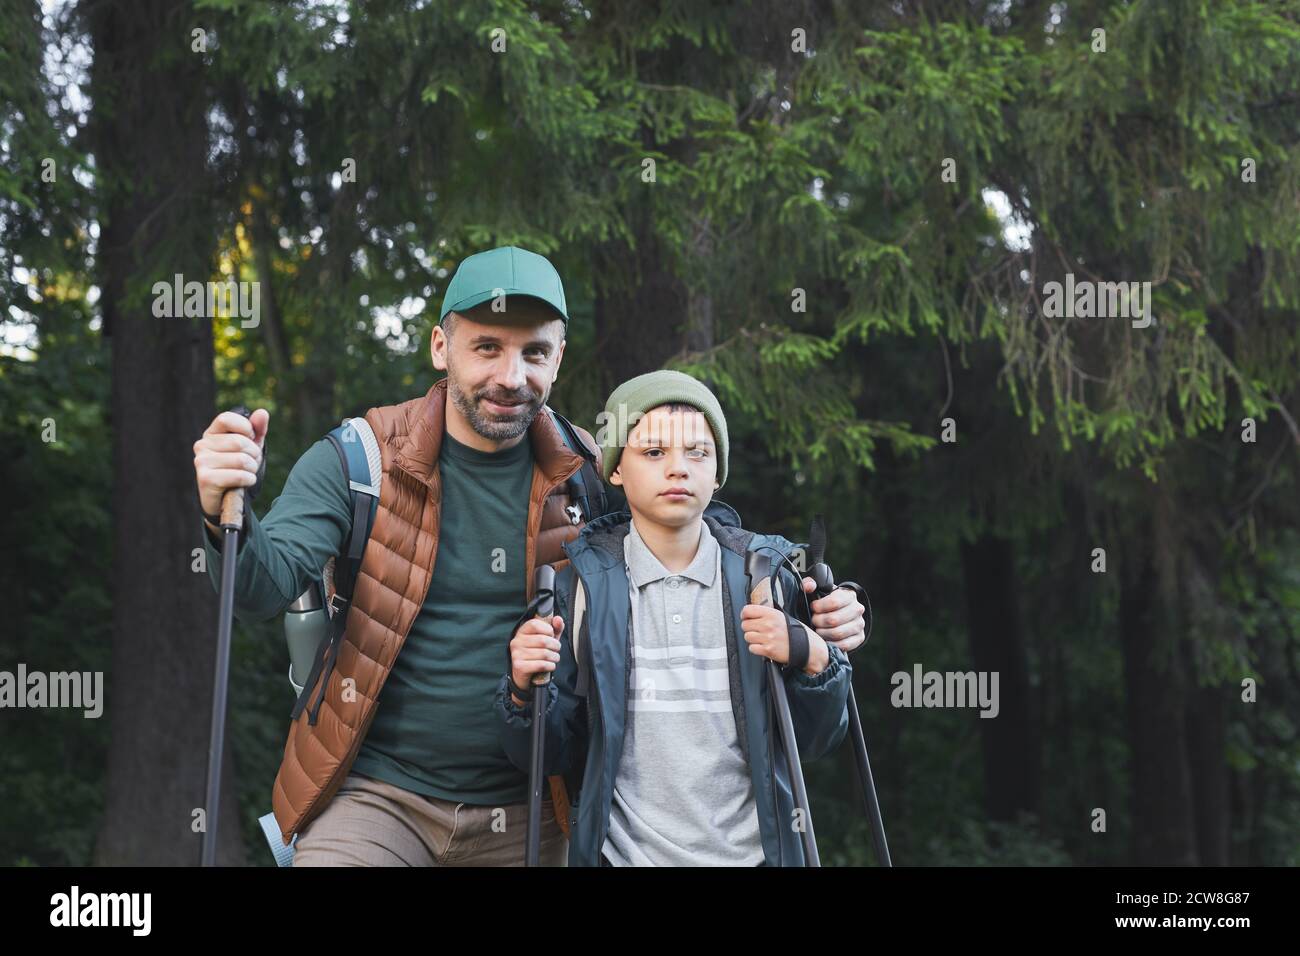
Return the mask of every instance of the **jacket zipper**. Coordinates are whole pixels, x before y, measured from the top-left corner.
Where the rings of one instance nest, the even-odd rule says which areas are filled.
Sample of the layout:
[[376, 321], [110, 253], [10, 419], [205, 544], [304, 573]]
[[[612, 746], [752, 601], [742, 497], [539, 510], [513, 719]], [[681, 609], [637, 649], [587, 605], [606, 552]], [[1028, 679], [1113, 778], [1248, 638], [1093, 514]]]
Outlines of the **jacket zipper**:
[[[632, 667], [633, 639], [631, 621], [631, 609], [629, 605], [625, 648], [624, 715], [625, 722], [624, 733], [626, 737], [627, 705], [631, 688], [630, 680]], [[603, 847], [607, 834], [609, 813], [605, 812], [599, 833], [596, 848], [598, 858], [603, 851]], [[612, 807], [612, 790], [616, 781], [618, 768], [615, 764], [611, 769], [611, 787], [610, 804]], [[609, 759], [608, 752], [605, 760]], [[602, 725], [602, 738], [604, 730]], [[620, 750], [620, 763], [622, 754]]]
[[[587, 625], [587, 633], [586, 638], [582, 640], [582, 652], [586, 653], [588, 660], [588, 679], [589, 683], [587, 715], [588, 747], [594, 734], [595, 720], [592, 706], [594, 702], [595, 710], [599, 711], [599, 693], [598, 684], [595, 672], [594, 661], [590, 646], [590, 626], [585, 612], [583, 623]], [[579, 588], [585, 588], [585, 584], [575, 568]], [[586, 613], [590, 612], [589, 605]], [[585, 774], [585, 760], [584, 762], [584, 776]]]
[[[588, 749], [595, 734], [596, 716], [601, 714], [601, 749], [607, 762], [609, 757], [604, 747], [604, 734], [603, 711], [601, 706], [599, 685], [591, 641], [590, 615], [593, 609], [589, 600], [584, 620], [587, 625], [587, 638], [584, 644], [589, 661], [588, 728]], [[608, 827], [608, 811], [602, 815], [594, 848], [596, 852], [595, 865], [598, 866]], [[582, 588], [587, 586], [575, 566], [575, 573]], [[603, 793], [596, 798], [603, 805]], [[584, 778], [587, 767], [584, 760]], [[589, 589], [586, 596], [590, 598], [591, 593]], [[594, 701], [595, 707], [590, 706]]]
[[[591, 648], [591, 630], [589, 620], [592, 608], [588, 600], [583, 622], [587, 628], [587, 638], [581, 642], [579, 653], [585, 653], [590, 661], [587, 671], [588, 681], [588, 690], [586, 706], [587, 726], [588, 735], [587, 740], [588, 750], [595, 735], [596, 716], [601, 712], [598, 682], [593, 654]], [[607, 828], [603, 821], [598, 833], [596, 847], [597, 855], [599, 859]], [[574, 565], [576, 587], [586, 589], [586, 584], [579, 569]], [[579, 781], [579, 811], [584, 802], [589, 799], [582, 796], [581, 788], [583, 781]], [[588, 763], [584, 757], [582, 776], [586, 777]], [[577, 814], [571, 825], [576, 826]], [[579, 663], [575, 654], [575, 664]], [[586, 595], [590, 598], [590, 589]]]
[[[767, 737], [769, 764], [769, 777], [771, 790], [773, 814], [777, 822], [777, 833], [778, 867], [783, 867], [783, 853], [782, 824], [780, 820], [780, 810], [777, 797], [776, 764], [774, 755], [773, 732], [775, 728], [769, 725]], [[770, 711], [775, 702], [769, 700], [769, 707], [765, 709], [770, 723]]]

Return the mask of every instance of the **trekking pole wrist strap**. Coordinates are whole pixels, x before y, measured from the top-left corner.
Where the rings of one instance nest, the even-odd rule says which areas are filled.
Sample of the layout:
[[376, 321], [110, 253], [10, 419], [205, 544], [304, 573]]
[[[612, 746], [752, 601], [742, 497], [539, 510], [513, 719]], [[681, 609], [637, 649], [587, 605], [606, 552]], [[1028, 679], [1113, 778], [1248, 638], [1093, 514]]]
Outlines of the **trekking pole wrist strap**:
[[515, 697], [526, 702], [530, 702], [534, 692], [531, 684], [527, 689], [521, 688], [514, 683], [512, 674], [507, 675], [509, 689]]
[[798, 671], [806, 668], [810, 655], [810, 644], [807, 631], [799, 621], [787, 615], [786, 619], [789, 642], [789, 653], [788, 662], [785, 666], [786, 671]]

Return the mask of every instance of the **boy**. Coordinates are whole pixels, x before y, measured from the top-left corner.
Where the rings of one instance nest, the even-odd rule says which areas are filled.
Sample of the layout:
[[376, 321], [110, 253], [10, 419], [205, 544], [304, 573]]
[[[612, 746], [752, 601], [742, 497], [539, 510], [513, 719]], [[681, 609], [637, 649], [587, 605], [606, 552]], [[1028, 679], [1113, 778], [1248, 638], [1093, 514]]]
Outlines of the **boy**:
[[[766, 658], [785, 666], [791, 651], [785, 614], [749, 603], [744, 553], [763, 544], [789, 554], [792, 542], [743, 530], [734, 511], [711, 497], [726, 479], [728, 442], [725, 418], [715, 396], [697, 380], [678, 372], [660, 371], [633, 378], [614, 391], [605, 408], [610, 422], [636, 422], [629, 435], [610, 435], [603, 450], [603, 477], [624, 489], [630, 511], [596, 518], [564, 549], [572, 561], [556, 578], [556, 617], [519, 624], [510, 645], [510, 673], [502, 678], [495, 701], [505, 752], [522, 771], [529, 766], [532, 677], [545, 671], [553, 680], [536, 691], [548, 693], [545, 772], [564, 775], [577, 801], [572, 808], [569, 865], [803, 865], [803, 857], [788, 777], [765, 678]], [[835, 748], [847, 730], [846, 698], [852, 671], [843, 651], [800, 623], [808, 638], [807, 662], [783, 674], [801, 758], [806, 762]], [[570, 631], [577, 587], [584, 588], [585, 610], [575, 659]], [[783, 593], [801, 601], [793, 574], [781, 577]]]

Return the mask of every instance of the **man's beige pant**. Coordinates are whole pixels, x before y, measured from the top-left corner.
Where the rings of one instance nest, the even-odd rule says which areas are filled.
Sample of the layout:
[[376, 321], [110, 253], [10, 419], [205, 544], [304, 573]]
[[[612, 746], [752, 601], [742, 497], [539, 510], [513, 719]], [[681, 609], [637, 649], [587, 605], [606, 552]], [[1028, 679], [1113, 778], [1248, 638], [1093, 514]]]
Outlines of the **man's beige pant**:
[[[295, 845], [293, 866], [523, 866], [527, 811], [526, 802], [498, 807], [460, 803], [414, 793], [385, 782], [350, 772], [325, 809], [300, 832]], [[549, 798], [543, 802], [540, 861], [543, 866], [565, 866], [568, 847]]]

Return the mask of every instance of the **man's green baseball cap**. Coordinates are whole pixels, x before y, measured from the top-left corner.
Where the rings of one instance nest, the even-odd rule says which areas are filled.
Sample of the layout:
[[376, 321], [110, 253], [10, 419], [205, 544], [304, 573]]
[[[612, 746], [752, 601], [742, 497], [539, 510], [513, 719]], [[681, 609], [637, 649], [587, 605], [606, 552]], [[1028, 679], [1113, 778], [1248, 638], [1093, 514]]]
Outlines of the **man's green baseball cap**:
[[439, 322], [451, 311], [462, 313], [503, 294], [507, 296], [522, 295], [533, 297], [552, 307], [568, 326], [567, 306], [561, 278], [552, 264], [542, 255], [514, 246], [505, 246], [472, 255], [461, 261], [446, 290]]

